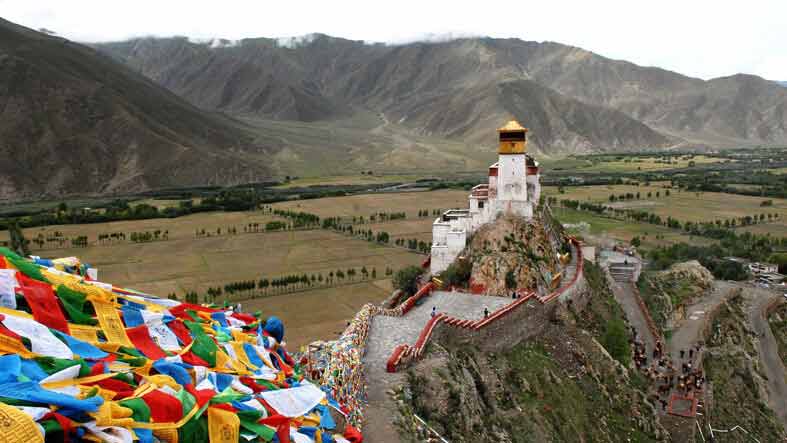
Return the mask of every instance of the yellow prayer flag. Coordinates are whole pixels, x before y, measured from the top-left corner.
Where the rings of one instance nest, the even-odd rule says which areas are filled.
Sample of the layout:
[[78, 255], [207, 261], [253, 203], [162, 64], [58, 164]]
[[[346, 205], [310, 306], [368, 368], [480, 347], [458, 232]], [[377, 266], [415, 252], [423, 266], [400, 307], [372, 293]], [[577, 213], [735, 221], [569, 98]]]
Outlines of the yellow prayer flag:
[[236, 414], [219, 408], [208, 408], [208, 427], [210, 443], [237, 443], [239, 439], [240, 420]]
[[45, 438], [34, 421], [29, 415], [11, 406], [0, 402], [0, 441], [7, 443], [43, 443]]

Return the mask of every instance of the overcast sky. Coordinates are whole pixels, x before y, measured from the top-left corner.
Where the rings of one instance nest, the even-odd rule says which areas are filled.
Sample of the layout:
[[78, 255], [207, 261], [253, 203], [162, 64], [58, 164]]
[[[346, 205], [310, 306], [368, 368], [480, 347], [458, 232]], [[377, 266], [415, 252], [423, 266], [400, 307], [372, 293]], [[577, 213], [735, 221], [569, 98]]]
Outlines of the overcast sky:
[[658, 66], [705, 79], [743, 72], [778, 80], [787, 80], [787, 0], [708, 1], [704, 0], [622, 0], [462, 1], [399, 0], [382, 2], [363, 0], [334, 1], [144, 0], [0, 0], [0, 17], [33, 28], [47, 28], [65, 37], [79, 41], [108, 41], [148, 35], [164, 36], [183, 35], [199, 39], [218, 37], [233, 39], [249, 37], [288, 37], [317, 32], [358, 40], [397, 43], [423, 39], [430, 35], [481, 35], [541, 41], [549, 40], [582, 47], [608, 57], [628, 60], [638, 64]]

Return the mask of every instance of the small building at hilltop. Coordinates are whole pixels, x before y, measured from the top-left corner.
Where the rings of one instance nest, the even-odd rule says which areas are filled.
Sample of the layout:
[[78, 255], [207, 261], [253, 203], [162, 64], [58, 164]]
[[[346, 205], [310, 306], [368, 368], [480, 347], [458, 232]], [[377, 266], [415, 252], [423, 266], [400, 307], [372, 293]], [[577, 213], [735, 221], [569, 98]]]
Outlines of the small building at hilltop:
[[488, 182], [474, 186], [469, 196], [469, 209], [449, 209], [434, 221], [430, 262], [431, 274], [437, 274], [443, 271], [452, 263], [465, 247], [468, 237], [481, 226], [492, 221], [505, 214], [515, 215], [529, 219], [533, 217], [534, 211], [539, 202], [541, 190], [539, 164], [533, 157], [527, 154], [527, 130], [516, 121], [512, 120], [498, 130], [499, 138], [499, 160], [489, 167]]

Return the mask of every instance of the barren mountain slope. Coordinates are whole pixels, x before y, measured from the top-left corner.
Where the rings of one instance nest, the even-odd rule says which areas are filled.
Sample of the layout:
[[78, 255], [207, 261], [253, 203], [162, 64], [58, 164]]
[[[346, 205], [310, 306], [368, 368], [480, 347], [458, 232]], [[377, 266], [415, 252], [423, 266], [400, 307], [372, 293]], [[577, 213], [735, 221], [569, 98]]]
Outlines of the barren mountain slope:
[[[539, 43], [512, 39], [470, 38], [437, 43], [418, 42], [404, 45], [368, 44], [320, 35], [313, 35], [285, 46], [273, 39], [248, 39], [227, 44], [193, 43], [184, 38], [166, 39], [146, 39], [96, 45], [198, 105], [240, 113], [251, 113], [267, 118], [309, 121], [338, 118], [366, 109], [392, 113], [394, 120], [421, 132], [478, 140], [476, 123], [503, 113], [527, 120], [498, 96], [500, 86], [530, 79], [539, 96], [563, 95], [564, 99], [544, 115], [548, 123], [537, 127], [554, 130], [554, 137], [541, 137], [549, 144], [556, 142], [558, 151], [568, 150], [637, 148], [674, 142], [655, 131], [699, 142], [723, 145], [770, 142], [787, 143], [785, 108], [787, 91], [771, 81], [743, 75], [704, 81], [665, 70], [606, 58], [583, 49], [550, 42]], [[566, 119], [560, 116], [578, 109], [577, 102], [609, 109], [602, 120], [574, 118], [574, 125], [561, 131]]]
[[270, 172], [264, 164], [242, 161], [231, 149], [244, 146], [252, 140], [238, 122], [197, 109], [171, 93], [90, 48], [62, 39], [49, 36], [0, 20], [0, 165], [0, 198], [81, 193], [103, 193], [115, 191], [135, 191], [158, 187], [216, 183], [225, 184], [251, 181], [269, 176]]

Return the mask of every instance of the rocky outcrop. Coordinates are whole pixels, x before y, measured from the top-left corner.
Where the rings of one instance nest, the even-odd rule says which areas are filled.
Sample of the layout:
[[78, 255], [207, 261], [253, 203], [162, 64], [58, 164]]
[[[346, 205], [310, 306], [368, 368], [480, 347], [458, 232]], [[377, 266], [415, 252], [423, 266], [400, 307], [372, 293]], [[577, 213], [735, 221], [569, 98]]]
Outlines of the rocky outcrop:
[[685, 316], [684, 308], [712, 289], [714, 280], [712, 273], [695, 260], [682, 263], [678, 263], [664, 271], [643, 275], [640, 279], [639, 285], [641, 293], [651, 315], [659, 328], [670, 328], [673, 322], [683, 320]]
[[720, 423], [728, 427], [739, 426], [746, 430], [749, 436], [739, 431], [730, 435], [732, 441], [751, 441], [753, 437], [760, 441], [778, 441], [785, 435], [785, 431], [773, 409], [769, 407], [769, 396], [773, 394], [769, 389], [757, 341], [761, 339], [747, 318], [746, 299], [739, 293], [722, 305], [716, 314], [706, 342], [703, 360], [703, 368], [710, 385], [709, 400], [705, 407], [706, 413], [699, 422], [705, 427], [707, 417], [712, 417], [712, 424]]
[[512, 216], [505, 216], [480, 228], [472, 237], [462, 256], [472, 262], [471, 285], [483, 289], [487, 294], [504, 295], [514, 290], [533, 290], [542, 295], [549, 293], [560, 284], [565, 263], [561, 263], [560, 257], [570, 253], [570, 248], [560, 227], [554, 227], [548, 214], [544, 212], [530, 220]]

